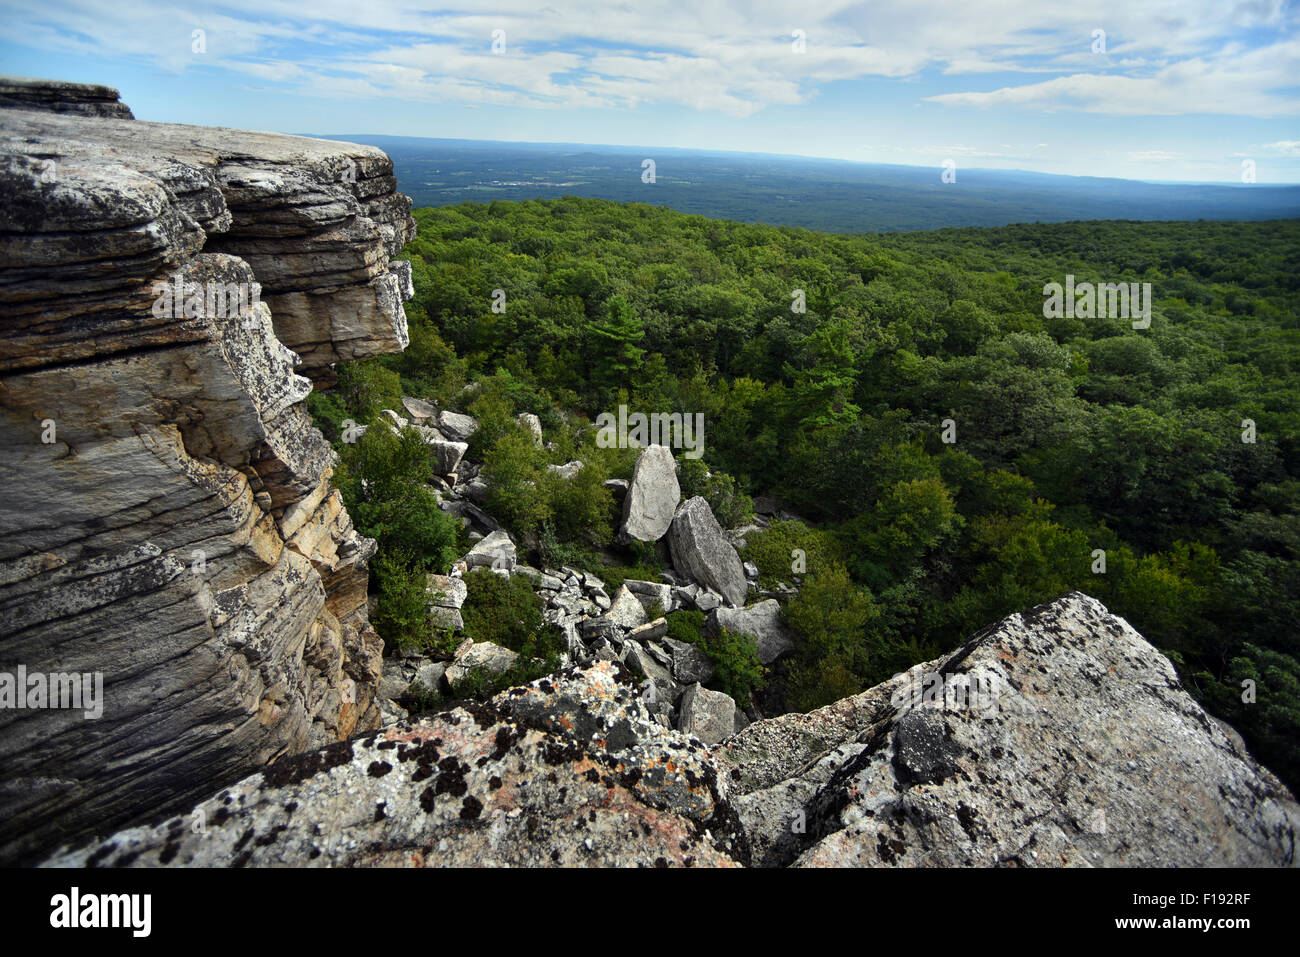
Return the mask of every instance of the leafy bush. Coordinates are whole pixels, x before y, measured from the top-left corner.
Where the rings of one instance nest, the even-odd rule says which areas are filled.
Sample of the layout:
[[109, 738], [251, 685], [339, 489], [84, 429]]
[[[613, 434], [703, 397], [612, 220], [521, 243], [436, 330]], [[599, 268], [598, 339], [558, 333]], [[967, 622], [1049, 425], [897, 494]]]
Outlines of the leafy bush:
[[451, 635], [434, 624], [429, 615], [429, 597], [426, 593], [427, 574], [408, 556], [400, 552], [382, 552], [376, 554], [370, 565], [371, 576], [376, 585], [375, 611], [371, 617], [372, 623], [387, 645], [403, 649], [448, 653], [451, 649]]
[[723, 629], [716, 636], [705, 633], [706, 614], [698, 611], [680, 610], [667, 614], [668, 638], [696, 645], [710, 658], [716, 670], [715, 677], [708, 683], [708, 687], [728, 693], [741, 707], [749, 706], [751, 694], [763, 685], [765, 672], [757, 653], [757, 642], [754, 636], [743, 633], [733, 633]]
[[683, 499], [701, 495], [709, 504], [720, 524], [725, 528], [734, 528], [744, 524], [753, 517], [753, 500], [744, 492], [738, 488], [734, 478], [721, 471], [709, 469], [702, 458], [692, 459], [681, 457], [677, 464]]
[[784, 608], [785, 621], [796, 633], [795, 657], [787, 672], [789, 681], [788, 704], [800, 711], [812, 710], [861, 691], [870, 664], [869, 625], [880, 614], [869, 592], [852, 584], [843, 565], [834, 563], [807, 578], [798, 594]]
[[[760, 587], [771, 588], [778, 582], [788, 582], [844, 562], [844, 548], [832, 533], [794, 521], [773, 520], [766, 529], [748, 535], [742, 557], [754, 563], [759, 571]], [[791, 570], [795, 560], [793, 553], [797, 548], [804, 553], [802, 573]]]

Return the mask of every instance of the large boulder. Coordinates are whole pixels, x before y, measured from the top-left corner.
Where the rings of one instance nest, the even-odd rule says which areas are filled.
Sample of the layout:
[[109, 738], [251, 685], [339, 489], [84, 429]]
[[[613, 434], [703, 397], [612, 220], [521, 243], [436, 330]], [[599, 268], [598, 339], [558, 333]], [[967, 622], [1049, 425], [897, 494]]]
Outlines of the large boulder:
[[698, 682], [688, 687], [682, 697], [679, 708], [678, 730], [693, 736], [706, 745], [716, 744], [733, 734], [736, 706], [734, 700], [724, 693], [703, 688]]
[[737, 795], [733, 798], [754, 864], [829, 866], [1071, 866], [1178, 867], [1296, 865], [1300, 811], [1289, 792], [1185, 692], [1170, 662], [1103, 604], [1077, 592], [991, 625], [952, 653], [909, 670], [861, 694], [808, 714], [791, 714], [751, 724], [717, 752]]
[[513, 668], [518, 659], [518, 654], [512, 650], [491, 642], [475, 642], [467, 640], [457, 651], [456, 656], [446, 669], [445, 678], [453, 691], [473, 672], [480, 671], [493, 675], [503, 674]]
[[466, 441], [478, 428], [477, 420], [473, 416], [443, 410], [438, 419], [438, 428], [449, 440], [461, 442]]
[[475, 544], [465, 556], [464, 560], [468, 569], [479, 567], [513, 572], [516, 564], [516, 548], [506, 531], [494, 531]]
[[440, 476], [446, 476], [454, 474], [468, 448], [468, 444], [464, 442], [452, 441], [444, 441], [436, 439], [428, 443], [433, 451], [434, 459], [434, 472]]
[[624, 540], [657, 541], [666, 534], [673, 520], [681, 495], [672, 451], [665, 445], [652, 445], [644, 448], [639, 454], [628, 490], [623, 501], [623, 518], [620, 531]]
[[464, 630], [464, 623], [460, 611], [467, 596], [467, 586], [463, 578], [431, 574], [427, 578], [426, 591], [429, 603], [429, 616], [437, 626], [459, 632]]
[[795, 648], [793, 633], [780, 619], [781, 606], [776, 599], [767, 599], [743, 608], [719, 607], [710, 612], [705, 626], [715, 636], [723, 629], [734, 634], [741, 633], [752, 635], [756, 639], [758, 655], [763, 664], [769, 665]]
[[742, 605], [749, 590], [740, 559], [734, 547], [727, 541], [706, 500], [699, 495], [679, 504], [668, 532], [670, 551], [675, 568], [716, 591], [732, 605]]
[[401, 403], [414, 422], [421, 424], [437, 417], [437, 410], [432, 404], [425, 400], [412, 397], [402, 396]]

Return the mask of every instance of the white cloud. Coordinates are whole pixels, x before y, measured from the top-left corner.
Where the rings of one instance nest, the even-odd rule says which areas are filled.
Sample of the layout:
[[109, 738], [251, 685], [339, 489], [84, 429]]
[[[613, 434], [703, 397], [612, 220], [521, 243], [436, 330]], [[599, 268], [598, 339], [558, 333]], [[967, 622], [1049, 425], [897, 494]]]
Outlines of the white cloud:
[[[431, 12], [412, 0], [316, 0], [307, 8], [297, 0], [231, 0], [195, 14], [164, 0], [118, 0], [108, 16], [94, 0], [48, 0], [39, 4], [11, 3], [0, 23], [0, 38], [42, 49], [82, 54], [127, 56], [178, 71], [197, 66], [226, 68], [305, 93], [353, 97], [405, 96], [415, 100], [569, 108], [671, 104], [743, 117], [768, 107], [807, 103], [830, 83], [871, 78], [914, 79], [926, 71], [948, 77], [1054, 73], [1041, 82], [938, 94], [930, 100], [956, 107], [1002, 107], [1126, 114], [1211, 113], [1285, 117], [1300, 112], [1292, 76], [1300, 49], [1285, 37], [1297, 22], [1285, 0], [1100, 0], [1084, 8], [1072, 0], [987, 0], [954, 4], [941, 0], [807, 0], [796, 6], [771, 0], [649, 0], [620, 4], [591, 0], [536, 5], [535, 0], [498, 0], [492, 13], [468, 3]], [[207, 53], [190, 53], [190, 30], [207, 30]], [[1107, 54], [1091, 53], [1094, 29], [1106, 30]], [[492, 31], [505, 30], [506, 55], [491, 53]], [[791, 50], [791, 31], [806, 33], [805, 53]], [[1282, 39], [1260, 47], [1258, 37], [1271, 29]]]

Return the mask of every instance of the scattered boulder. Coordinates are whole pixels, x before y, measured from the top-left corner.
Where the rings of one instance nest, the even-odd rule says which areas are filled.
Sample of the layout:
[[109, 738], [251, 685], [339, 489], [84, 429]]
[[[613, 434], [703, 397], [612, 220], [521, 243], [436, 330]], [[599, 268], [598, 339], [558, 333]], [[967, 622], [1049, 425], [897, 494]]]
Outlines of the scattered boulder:
[[660, 663], [637, 641], [627, 640], [624, 645], [623, 662], [633, 674], [641, 677], [655, 679], [659, 681], [671, 682], [671, 673]]
[[605, 617], [624, 628], [629, 629], [635, 628], [646, 623], [648, 619], [644, 608], [624, 583], [613, 596], [611, 606]]
[[677, 604], [672, 586], [662, 583], [628, 579], [623, 583], [640, 601], [647, 610], [654, 604], [658, 604], [664, 613], [676, 610]]
[[676, 680], [685, 684], [708, 682], [716, 675], [716, 668], [708, 655], [695, 645], [666, 637], [663, 644], [670, 650], [672, 658], [672, 675]]
[[451, 441], [435, 440], [428, 443], [434, 452], [434, 471], [441, 476], [446, 476], [454, 474], [468, 448], [468, 443], [457, 441]]
[[625, 500], [629, 486], [629, 481], [621, 479], [606, 479], [603, 483], [604, 487], [611, 492], [616, 503], [621, 503]]
[[530, 413], [520, 413], [517, 417], [518, 423], [527, 429], [533, 434], [535, 447], [539, 448], [543, 448], [543, 432], [540, 419], [536, 414]]
[[681, 495], [675, 464], [671, 449], [662, 445], [651, 445], [642, 449], [638, 456], [631, 481], [623, 503], [623, 519], [620, 533], [624, 541], [636, 540], [654, 543], [664, 536], [672, 523]]
[[435, 693], [441, 689], [444, 676], [448, 668], [447, 662], [441, 661], [430, 661], [422, 665], [417, 671], [414, 680], [427, 690]]
[[794, 649], [795, 645], [793, 634], [780, 618], [781, 606], [775, 599], [767, 599], [743, 608], [718, 608], [710, 613], [705, 625], [712, 634], [718, 634], [722, 628], [730, 632], [753, 635], [756, 640], [759, 659], [767, 666]]
[[476, 544], [464, 557], [467, 568], [485, 567], [491, 569], [512, 572], [516, 564], [516, 548], [506, 531], [494, 531]]
[[[660, 617], [634, 628], [627, 633], [627, 639], [645, 642], [655, 641], [662, 638], [667, 634], [668, 626], [666, 618]], [[651, 644], [651, 648], [656, 647]]]
[[715, 590], [731, 605], [743, 605], [748, 588], [739, 557], [724, 535], [706, 500], [697, 495], [678, 506], [668, 533], [669, 545], [674, 567]]
[[428, 401], [403, 395], [401, 402], [406, 411], [415, 423], [422, 424], [430, 420], [436, 420], [438, 414], [436, 408]]
[[429, 598], [429, 616], [440, 627], [459, 632], [464, 631], [464, 623], [460, 611], [467, 596], [468, 587], [462, 578], [431, 574], [427, 578], [426, 590]]
[[514, 666], [518, 659], [517, 653], [509, 649], [491, 642], [473, 642], [468, 640], [458, 650], [455, 659], [446, 667], [445, 677], [453, 691], [472, 671], [481, 670], [495, 675], [504, 673]]
[[450, 441], [465, 442], [478, 428], [477, 420], [473, 416], [443, 410], [438, 419], [438, 428]]
[[574, 478], [584, 466], [583, 461], [575, 460], [562, 465], [548, 464], [547, 471], [556, 474], [560, 477], [567, 480]]
[[679, 710], [678, 730], [697, 738], [706, 745], [716, 744], [733, 734], [736, 706], [734, 700], [724, 693], [704, 688], [697, 682], [687, 688], [681, 699]]

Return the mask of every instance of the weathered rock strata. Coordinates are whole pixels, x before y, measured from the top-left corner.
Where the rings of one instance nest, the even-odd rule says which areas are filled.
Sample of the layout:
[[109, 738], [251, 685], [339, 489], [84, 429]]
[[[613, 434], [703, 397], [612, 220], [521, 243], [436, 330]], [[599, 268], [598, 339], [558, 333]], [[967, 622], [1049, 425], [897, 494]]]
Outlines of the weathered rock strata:
[[[373, 148], [286, 136], [35, 110], [8, 97], [0, 113], [0, 394], [0, 671], [103, 673], [105, 703], [98, 721], [68, 709], [0, 710], [0, 860], [22, 860], [51, 842], [117, 826], [149, 810], [186, 807], [220, 779], [233, 780], [266, 763], [377, 726], [381, 645], [365, 615], [367, 563], [375, 544], [357, 534], [330, 482], [333, 454], [300, 405], [315, 380], [328, 383], [332, 361], [401, 349], [407, 340], [402, 301], [411, 294], [407, 264], [390, 262], [414, 231], [387, 157]], [[244, 295], [242, 311], [206, 295], [212, 289]]]

